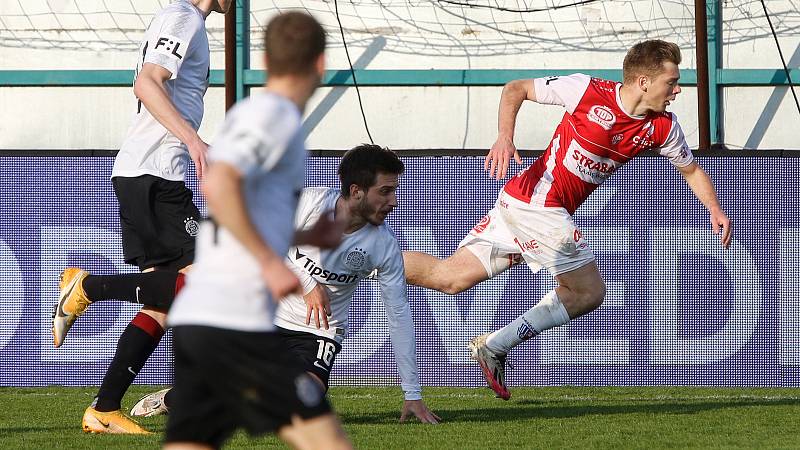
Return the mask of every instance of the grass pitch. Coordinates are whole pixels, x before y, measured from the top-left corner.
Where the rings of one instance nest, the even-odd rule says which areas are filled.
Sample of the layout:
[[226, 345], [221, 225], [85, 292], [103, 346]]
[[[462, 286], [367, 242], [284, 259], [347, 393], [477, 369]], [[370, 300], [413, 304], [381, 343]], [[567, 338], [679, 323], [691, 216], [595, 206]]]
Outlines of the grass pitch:
[[[800, 415], [800, 388], [683, 388], [661, 387], [635, 388], [588, 388], [580, 387], [512, 388], [513, 398], [507, 402], [495, 398], [488, 389], [442, 388], [424, 388], [426, 404], [444, 420], [437, 426], [398, 422], [402, 397], [399, 388], [355, 388], [333, 387], [330, 398], [356, 447], [366, 449], [404, 449], [594, 448], [799, 448], [797, 420]], [[81, 415], [96, 391], [95, 387], [81, 388], [48, 387], [44, 388], [0, 388], [0, 448], [62, 449], [150, 449], [159, 447], [166, 422], [165, 416], [140, 420], [145, 427], [159, 433], [152, 436], [122, 436], [84, 435], [80, 429]], [[227, 448], [286, 448], [276, 437], [270, 436], [252, 439], [240, 433], [230, 441]], [[140, 396], [159, 388], [153, 386], [133, 386], [123, 404], [129, 408]]]

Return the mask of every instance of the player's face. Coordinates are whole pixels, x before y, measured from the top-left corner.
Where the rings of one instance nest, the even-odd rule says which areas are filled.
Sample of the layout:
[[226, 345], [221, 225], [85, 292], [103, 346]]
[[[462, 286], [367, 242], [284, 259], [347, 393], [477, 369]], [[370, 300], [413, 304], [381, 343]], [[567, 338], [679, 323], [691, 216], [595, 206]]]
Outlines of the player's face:
[[679, 70], [677, 65], [671, 62], [665, 62], [663, 65], [664, 70], [655, 77], [648, 77], [648, 84], [645, 99], [649, 109], [655, 112], [664, 112], [671, 103], [681, 91], [681, 89], [678, 83], [680, 76]]
[[366, 195], [363, 196], [359, 206], [359, 214], [368, 222], [376, 226], [383, 224], [387, 215], [397, 206], [397, 199], [396, 192], [399, 182], [399, 176], [395, 174], [378, 173], [376, 177], [376, 183], [366, 191]]
[[223, 14], [227, 12], [235, 1], [236, 0], [216, 0], [216, 6], [213, 10], [216, 12], [223, 13]]

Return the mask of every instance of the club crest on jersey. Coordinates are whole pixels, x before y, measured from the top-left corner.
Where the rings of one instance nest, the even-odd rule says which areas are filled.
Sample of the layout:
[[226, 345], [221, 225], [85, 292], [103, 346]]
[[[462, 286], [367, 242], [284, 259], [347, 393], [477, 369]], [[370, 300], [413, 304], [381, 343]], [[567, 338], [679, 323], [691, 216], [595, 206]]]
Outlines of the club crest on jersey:
[[618, 143], [622, 141], [623, 137], [624, 137], [622, 133], [621, 133], [613, 136], [611, 141], [612, 145], [617, 145]]
[[599, 125], [606, 130], [610, 130], [616, 121], [616, 117], [609, 107], [602, 105], [594, 105], [589, 110], [587, 116], [589, 120]]
[[355, 270], [359, 270], [363, 268], [366, 262], [367, 253], [364, 249], [356, 247], [347, 254], [345, 261], [345, 265], [349, 268]]
[[189, 217], [184, 220], [185, 231], [191, 236], [196, 237], [199, 230], [199, 224], [193, 217]]
[[538, 334], [531, 324], [523, 318], [523, 324], [519, 326], [517, 331], [519, 339], [526, 340], [532, 338]]

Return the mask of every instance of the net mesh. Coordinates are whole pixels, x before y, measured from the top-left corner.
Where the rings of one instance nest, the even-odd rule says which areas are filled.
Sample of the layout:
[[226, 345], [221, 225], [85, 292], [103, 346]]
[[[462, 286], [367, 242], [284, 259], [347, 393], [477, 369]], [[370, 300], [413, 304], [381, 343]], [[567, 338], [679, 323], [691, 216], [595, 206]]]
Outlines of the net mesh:
[[[335, 12], [338, 4], [339, 14], [348, 44], [365, 44], [379, 35], [386, 39], [385, 51], [411, 55], [446, 56], [469, 56], [506, 55], [587, 50], [607, 52], [625, 50], [631, 43], [647, 38], [668, 37], [683, 47], [694, 45], [694, 3], [689, 1], [663, 0], [576, 1], [540, 0], [356, 0], [334, 2], [330, 0], [273, 0], [250, 2], [250, 25], [253, 32], [259, 31], [274, 13], [290, 9], [303, 9], [315, 15], [328, 30], [331, 44], [334, 48], [342, 45]], [[110, 50], [136, 50], [143, 32], [155, 11], [167, 4], [167, 0], [7, 0], [0, 3], [0, 47], [101, 51]], [[768, 36], [769, 30], [759, 1], [723, 1], [724, 36], [727, 43], [754, 40]], [[778, 36], [794, 37], [800, 24], [800, 0], [767, 1]], [[211, 51], [222, 51], [224, 31], [220, 20], [209, 24]], [[260, 40], [253, 39], [252, 48], [258, 50], [261, 45]]]

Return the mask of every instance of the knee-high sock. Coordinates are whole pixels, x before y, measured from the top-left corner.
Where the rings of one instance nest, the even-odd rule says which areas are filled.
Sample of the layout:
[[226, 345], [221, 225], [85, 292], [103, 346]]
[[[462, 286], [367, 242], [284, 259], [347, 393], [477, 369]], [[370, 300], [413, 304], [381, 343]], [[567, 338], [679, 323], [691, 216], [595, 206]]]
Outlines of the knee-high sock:
[[95, 410], [106, 412], [120, 409], [122, 398], [149, 357], [155, 349], [163, 335], [164, 330], [157, 321], [148, 315], [140, 312], [134, 318], [125, 329], [118, 342], [115, 354], [102, 382], [95, 404]]
[[104, 275], [89, 275], [83, 280], [82, 285], [87, 296], [92, 302], [113, 299], [155, 307], [168, 310], [172, 303], [177, 293], [183, 285], [183, 274], [172, 270], [154, 270], [156, 271], [132, 274]]
[[506, 354], [515, 346], [524, 341], [532, 338], [546, 330], [567, 323], [570, 319], [568, 312], [558, 298], [555, 290], [551, 290], [532, 308], [501, 329], [490, 334], [487, 340], [487, 347], [492, 351], [498, 354]]

